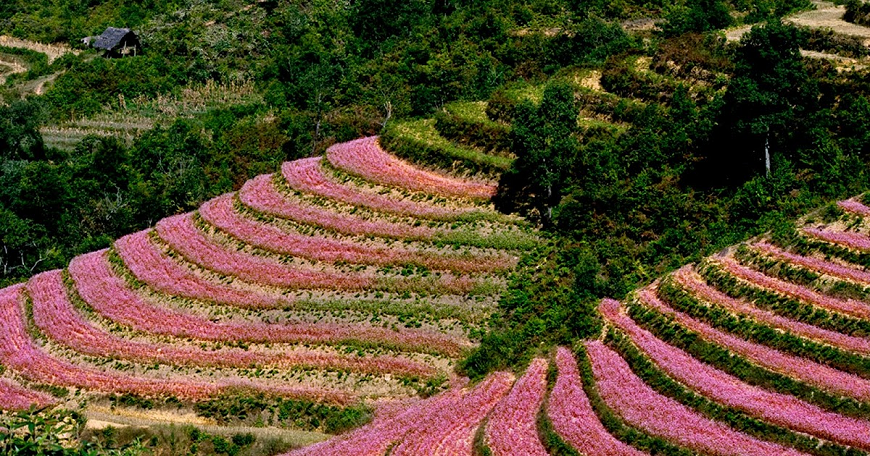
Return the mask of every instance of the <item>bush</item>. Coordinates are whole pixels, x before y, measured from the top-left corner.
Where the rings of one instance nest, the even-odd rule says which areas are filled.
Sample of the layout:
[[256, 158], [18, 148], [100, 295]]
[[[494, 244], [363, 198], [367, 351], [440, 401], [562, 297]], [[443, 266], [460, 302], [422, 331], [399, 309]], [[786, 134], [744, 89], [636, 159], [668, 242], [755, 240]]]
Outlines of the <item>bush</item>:
[[731, 16], [727, 4], [721, 0], [688, 0], [684, 6], [674, 6], [666, 17], [667, 21], [662, 31], [665, 36], [676, 36], [691, 32], [698, 33], [726, 28], [733, 24], [734, 20]]
[[847, 0], [845, 5], [846, 10], [842, 20], [864, 26], [870, 25], [870, 4], [862, 0]]
[[640, 48], [640, 42], [628, 35], [618, 23], [605, 21], [598, 18], [586, 18], [552, 39], [547, 46], [548, 62], [553, 69], [570, 65], [601, 66], [609, 56], [622, 53], [634, 48]]

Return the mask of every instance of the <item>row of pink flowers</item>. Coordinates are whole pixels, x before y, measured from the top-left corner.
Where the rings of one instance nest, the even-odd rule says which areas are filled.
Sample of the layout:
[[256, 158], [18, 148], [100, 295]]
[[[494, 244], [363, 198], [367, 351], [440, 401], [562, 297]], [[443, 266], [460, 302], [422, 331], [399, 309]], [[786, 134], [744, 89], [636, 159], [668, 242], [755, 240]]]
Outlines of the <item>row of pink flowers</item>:
[[837, 202], [838, 206], [845, 210], [862, 216], [863, 217], [870, 217], [870, 207], [868, 207], [854, 199], [850, 199]]
[[324, 271], [294, 267], [269, 258], [257, 256], [229, 248], [216, 242], [196, 227], [192, 214], [183, 214], [160, 220], [156, 229], [161, 238], [186, 259], [213, 271], [255, 283], [297, 289], [362, 290], [410, 291], [415, 292], [465, 294], [470, 293], [478, 286], [489, 282], [487, 278], [479, 279], [466, 275], [458, 276], [449, 273], [424, 277], [378, 277], [371, 273], [330, 271]]
[[549, 398], [547, 412], [555, 431], [567, 442], [582, 454], [609, 456], [639, 456], [645, 454], [613, 437], [600, 422], [583, 388], [576, 361], [570, 350], [564, 347], [559, 347], [556, 353], [557, 379]]
[[275, 226], [247, 218], [238, 213], [233, 206], [233, 194], [226, 194], [205, 203], [199, 210], [202, 217], [209, 223], [250, 244], [275, 252], [329, 262], [346, 262], [360, 264], [387, 265], [396, 264], [415, 264], [434, 269], [449, 270], [462, 273], [501, 271], [516, 265], [516, 258], [508, 255], [494, 255], [462, 258], [411, 250], [396, 246], [388, 248], [371, 247], [364, 244], [296, 233], [292, 233]]
[[300, 223], [319, 227], [347, 235], [364, 236], [374, 236], [407, 240], [432, 240], [442, 231], [428, 226], [415, 226], [405, 223], [396, 223], [383, 220], [368, 220], [354, 215], [339, 213], [324, 207], [311, 205], [298, 201], [291, 201], [276, 189], [270, 175], [260, 175], [246, 182], [239, 192], [239, 199], [246, 205], [258, 211], [274, 215]]
[[403, 439], [409, 432], [419, 427], [424, 427], [444, 410], [456, 407], [462, 397], [462, 388], [452, 388], [434, 397], [414, 403], [395, 414], [377, 415], [371, 423], [349, 433], [337, 436], [325, 441], [296, 450], [283, 456], [383, 456], [389, 448]]
[[822, 240], [858, 250], [870, 250], [870, 237], [862, 234], [850, 232], [837, 231], [806, 227], [801, 230], [811, 236]]
[[870, 400], [870, 381], [854, 375], [799, 357], [787, 354], [763, 345], [750, 342], [728, 333], [727, 334], [670, 307], [658, 298], [653, 290], [645, 288], [638, 293], [640, 300], [645, 305], [671, 317], [686, 329], [698, 333], [702, 338], [719, 345], [761, 366], [823, 389], [864, 401]]
[[657, 393], [633, 373], [627, 363], [616, 353], [599, 341], [592, 341], [586, 343], [597, 388], [605, 402], [628, 424], [682, 446], [704, 453], [716, 455], [797, 455], [802, 453], [773, 443], [762, 441], [732, 429], [723, 423], [711, 420], [672, 399]]
[[802, 300], [806, 302], [832, 311], [839, 312], [861, 318], [870, 318], [870, 307], [863, 303], [851, 299], [845, 300], [821, 294], [806, 287], [778, 279], [746, 267], [740, 264], [732, 258], [717, 258], [716, 261], [723, 266], [726, 271], [739, 278], [756, 285], [790, 297]]
[[537, 414], [543, 402], [546, 391], [546, 379], [548, 364], [545, 359], [537, 358], [532, 361], [525, 374], [516, 383], [506, 398], [497, 404], [489, 418], [485, 433], [486, 443], [494, 456], [521, 454], [531, 456], [545, 456], [549, 454], [541, 442], [537, 429]]
[[393, 373], [412, 375], [429, 376], [434, 375], [434, 369], [426, 365], [409, 360], [387, 355], [364, 357], [336, 354], [308, 349], [294, 350], [283, 353], [271, 353], [233, 349], [207, 350], [196, 348], [179, 348], [170, 344], [157, 344], [132, 341], [114, 335], [96, 327], [84, 318], [71, 304], [59, 269], [35, 276], [27, 283], [27, 290], [32, 302], [34, 322], [41, 331], [53, 339], [79, 352], [94, 356], [109, 356], [129, 359], [139, 362], [157, 362], [171, 364], [243, 368], [253, 365], [270, 365], [285, 368], [300, 367], [350, 370], [360, 372], [376, 374]]
[[[0, 410], [10, 410], [12, 411], [25, 410], [34, 405], [38, 407], [50, 405], [56, 402], [54, 398], [47, 394], [26, 388], [9, 380], [0, 378]], [[0, 432], [4, 432], [1, 427]]]
[[496, 186], [467, 180], [457, 179], [418, 168], [389, 154], [380, 147], [377, 137], [367, 137], [331, 146], [327, 151], [327, 158], [333, 166], [376, 183], [403, 188], [414, 191], [430, 192], [447, 196], [481, 199], [491, 198], [496, 193]]
[[76, 284], [76, 289], [85, 301], [104, 317], [136, 329], [152, 333], [209, 340], [263, 342], [337, 343], [356, 340], [386, 344], [414, 351], [434, 351], [455, 357], [470, 345], [468, 341], [433, 331], [410, 329], [395, 330], [375, 326], [319, 323], [315, 324], [216, 323], [204, 318], [147, 303], [128, 287], [123, 279], [114, 275], [103, 250], [74, 258], [69, 267], [69, 271]]
[[795, 254], [784, 250], [765, 242], [757, 242], [753, 247], [773, 257], [832, 276], [865, 283], [870, 283], [870, 272], [850, 267], [813, 257], [809, 257]]
[[601, 312], [607, 321], [625, 331], [636, 346], [646, 354], [660, 369], [679, 382], [716, 402], [739, 409], [751, 415], [778, 425], [840, 443], [866, 449], [870, 448], [870, 422], [847, 417], [823, 410], [789, 395], [770, 392], [743, 382], [735, 377], [696, 360], [685, 352], [662, 341], [649, 332], [641, 328], [627, 316], [622, 313], [620, 302], [606, 298], [600, 305]]
[[53, 357], [43, 351], [31, 341], [26, 331], [23, 309], [23, 284], [0, 290], [0, 363], [33, 381], [61, 386], [82, 388], [108, 392], [125, 392], [146, 395], [172, 395], [184, 398], [201, 399], [213, 396], [229, 388], [253, 389], [284, 396], [337, 403], [348, 403], [352, 398], [344, 393], [322, 389], [275, 385], [266, 385], [247, 380], [208, 382], [184, 379], [156, 379], [104, 371], [80, 366]]
[[682, 288], [690, 292], [699, 299], [715, 304], [731, 312], [748, 316], [757, 321], [785, 331], [840, 348], [865, 354], [870, 354], [870, 339], [859, 337], [851, 336], [787, 318], [759, 308], [747, 301], [733, 298], [705, 283], [701, 277], [688, 265], [675, 272], [672, 276]]
[[168, 294], [206, 301], [211, 301], [246, 308], [270, 308], [286, 306], [293, 302], [288, 298], [243, 290], [224, 283], [207, 280], [189, 270], [167, 255], [152, 240], [149, 235], [150, 231], [146, 230], [122, 237], [115, 242], [114, 248], [134, 277], [155, 290]]
[[322, 167], [322, 157], [314, 157], [284, 163], [281, 172], [291, 187], [298, 191], [333, 199], [348, 204], [364, 207], [378, 211], [420, 218], [426, 218], [438, 220], [451, 220], [463, 215], [481, 211], [476, 208], [451, 209], [446, 207], [405, 199], [392, 198], [372, 192], [364, 192], [352, 186], [336, 183], [324, 175]]
[[156, 226], [157, 233], [174, 250], [181, 254], [184, 258], [205, 268], [224, 274], [240, 278], [247, 281], [288, 288], [317, 288], [351, 290], [360, 290], [370, 287], [375, 283], [373, 277], [360, 274], [348, 274], [307, 270], [289, 266], [273, 260], [233, 250], [215, 242], [196, 227], [192, 213], [163, 218]]
[[493, 408], [508, 392], [514, 382], [514, 376], [505, 372], [492, 373], [464, 396], [455, 406], [441, 409], [426, 425], [412, 429], [390, 454], [394, 456], [419, 455], [473, 455], [473, 442], [476, 431]]

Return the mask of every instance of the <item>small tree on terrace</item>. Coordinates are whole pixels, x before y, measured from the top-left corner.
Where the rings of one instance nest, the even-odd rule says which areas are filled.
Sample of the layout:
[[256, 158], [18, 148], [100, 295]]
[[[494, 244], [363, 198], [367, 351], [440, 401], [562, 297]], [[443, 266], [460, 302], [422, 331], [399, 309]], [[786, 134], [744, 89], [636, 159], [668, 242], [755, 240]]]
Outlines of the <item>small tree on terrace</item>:
[[[818, 109], [819, 87], [804, 64], [799, 50], [804, 37], [798, 29], [783, 24], [778, 20], [772, 20], [761, 26], [754, 27], [742, 40], [735, 57], [735, 73], [727, 89], [724, 125], [731, 130], [729, 135], [735, 140], [730, 144], [729, 159], [733, 172], [748, 177], [746, 171], [751, 175], [765, 170], [770, 162], [770, 155], [795, 150], [809, 116]], [[788, 155], [773, 158], [789, 159]]]
[[574, 134], [579, 113], [576, 106], [573, 88], [565, 82], [551, 82], [545, 89], [540, 106], [536, 106], [529, 101], [525, 101], [517, 106], [512, 129], [512, 150], [517, 157], [512, 167], [503, 177], [505, 191], [500, 196], [499, 201], [508, 201], [514, 204], [519, 200], [527, 201], [528, 209], [535, 212], [545, 226], [552, 222], [552, 210], [560, 201], [565, 183], [578, 149], [579, 144]]

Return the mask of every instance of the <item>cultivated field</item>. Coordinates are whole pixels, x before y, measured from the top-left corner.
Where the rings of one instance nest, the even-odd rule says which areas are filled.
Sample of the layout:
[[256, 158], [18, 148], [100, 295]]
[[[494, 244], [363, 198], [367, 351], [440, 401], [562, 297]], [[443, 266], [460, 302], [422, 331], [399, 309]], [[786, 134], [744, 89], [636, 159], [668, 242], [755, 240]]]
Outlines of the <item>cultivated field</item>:
[[[142, 400], [159, 402], [155, 413], [177, 423], [203, 404], [229, 396], [256, 397], [269, 402], [323, 405], [335, 410], [361, 410], [364, 415], [396, 412], [399, 404], [417, 404], [421, 397], [465, 397], [457, 391], [466, 382], [454, 374], [454, 365], [476, 342], [520, 253], [539, 241], [523, 221], [497, 213], [488, 204], [494, 186], [424, 170], [388, 154], [373, 136], [331, 147], [326, 156], [286, 163], [279, 173], [252, 178], [240, 191], [214, 198], [195, 212], [167, 218], [151, 229], [119, 238], [111, 248], [79, 256], [66, 269], [47, 272], [1, 291], [0, 404], [5, 410], [52, 404], [92, 411], [98, 422], [121, 425], [129, 421], [119, 407], [115, 418], [103, 404], [120, 396], [140, 406]], [[489, 405], [511, 386], [506, 375], [475, 389], [471, 396]], [[326, 425], [314, 425], [308, 429], [335, 432]], [[282, 427], [281, 418], [271, 417], [274, 426]], [[480, 405], [468, 412], [486, 413]]]

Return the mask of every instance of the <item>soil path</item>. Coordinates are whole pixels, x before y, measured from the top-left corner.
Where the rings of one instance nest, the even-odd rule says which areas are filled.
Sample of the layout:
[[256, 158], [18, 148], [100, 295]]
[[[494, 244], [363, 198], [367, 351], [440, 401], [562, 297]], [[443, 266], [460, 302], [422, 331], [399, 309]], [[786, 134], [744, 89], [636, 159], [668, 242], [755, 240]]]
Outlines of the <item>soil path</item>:
[[68, 53], [77, 54], [81, 52], [73, 49], [68, 46], [60, 44], [45, 44], [16, 38], [5, 35], [0, 35], [0, 46], [28, 49], [34, 51], [46, 54], [48, 58], [49, 65], [56, 59]]
[[208, 433], [226, 436], [230, 436], [240, 433], [252, 433], [258, 438], [281, 439], [297, 446], [307, 445], [328, 439], [330, 435], [317, 432], [283, 429], [274, 427], [222, 426], [210, 424], [210, 421], [193, 415], [181, 415], [157, 411], [142, 411], [119, 409], [111, 410], [105, 407], [90, 406], [85, 412], [87, 419], [87, 428], [94, 429], [102, 429], [108, 427], [144, 427], [177, 425], [181, 426], [192, 425]]
[[[845, 10], [845, 6], [838, 6], [831, 2], [825, 1], [812, 1], [816, 8], [815, 10], [801, 12], [785, 18], [785, 22], [800, 26], [815, 28], [827, 28], [839, 34], [864, 38], [870, 41], [870, 27], [866, 27], [850, 23], [843, 20]], [[751, 29], [752, 25], [742, 26], [742, 27], [730, 30], [726, 30], [726, 39], [729, 41], [737, 41], [741, 39], [743, 35]]]
[[7, 77], [13, 74], [26, 72], [27, 68], [19, 63], [11, 60], [5, 60], [2, 58], [0, 58], [0, 66], [10, 68], [10, 71], [0, 74], [0, 84], [5, 83]]
[[839, 34], [853, 36], [870, 39], [870, 28], [850, 23], [843, 20], [845, 12], [845, 7], [835, 5], [831, 2], [815, 1], [816, 10], [802, 12], [789, 17], [786, 21], [796, 25], [814, 28], [828, 28]]

